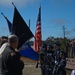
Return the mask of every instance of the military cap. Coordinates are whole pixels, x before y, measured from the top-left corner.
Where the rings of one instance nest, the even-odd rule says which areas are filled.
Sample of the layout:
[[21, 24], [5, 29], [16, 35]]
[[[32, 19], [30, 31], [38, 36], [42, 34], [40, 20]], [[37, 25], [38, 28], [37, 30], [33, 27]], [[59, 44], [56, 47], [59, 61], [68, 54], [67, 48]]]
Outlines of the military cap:
[[51, 45], [47, 45], [47, 47], [51, 48], [55, 48]]
[[47, 48], [47, 45], [46, 44], [42, 44], [42, 47]]
[[46, 44], [42, 44], [41, 48], [42, 50], [42, 48], [47, 49], [47, 45]]
[[58, 46], [62, 45], [58, 42], [53, 43]]
[[66, 57], [66, 53], [64, 51], [60, 51], [61, 52], [58, 54], [63, 55]]

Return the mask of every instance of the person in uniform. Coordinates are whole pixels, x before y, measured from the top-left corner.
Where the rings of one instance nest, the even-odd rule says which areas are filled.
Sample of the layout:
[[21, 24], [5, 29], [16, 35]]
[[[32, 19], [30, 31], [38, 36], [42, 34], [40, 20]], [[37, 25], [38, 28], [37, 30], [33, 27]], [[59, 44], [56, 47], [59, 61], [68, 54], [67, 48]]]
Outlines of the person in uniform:
[[41, 46], [40, 53], [40, 64], [42, 75], [46, 75], [45, 72], [46, 59], [47, 46], [48, 45], [44, 44]]
[[46, 60], [46, 67], [45, 71], [46, 75], [52, 75], [52, 74], [54, 63], [53, 52], [54, 54], [53, 47], [52, 45], [47, 45], [47, 49]]
[[52, 53], [52, 56], [54, 52], [53, 49], [54, 47], [51, 45], [47, 45], [47, 53]]
[[3, 52], [2, 53], [1, 62], [2, 60], [2, 70], [1, 71], [2, 75], [22, 75], [22, 71], [24, 67], [24, 64], [22, 60], [20, 60], [21, 56], [18, 50], [16, 50], [18, 45], [18, 41], [19, 43], [18, 38], [16, 35], [10, 35], [8, 38], [8, 42]]
[[60, 45], [62, 45], [58, 42], [55, 42], [54, 45], [54, 55], [53, 53], [54, 60], [54, 64], [53, 71], [53, 75], [54, 75], [55, 71], [56, 71], [56, 67], [58, 64], [60, 60], [60, 51], [61, 53]]
[[54, 54], [55, 62], [59, 62], [60, 60], [60, 56], [59, 55], [62, 50], [61, 50], [60, 46], [61, 44], [57, 42], [55, 44], [54, 42], [54, 47], [55, 51]]
[[56, 69], [54, 75], [66, 75], [66, 69], [65, 71], [66, 61], [66, 53], [63, 51], [61, 51], [59, 55], [60, 57], [60, 62], [59, 60], [58, 64], [54, 64], [56, 65]]

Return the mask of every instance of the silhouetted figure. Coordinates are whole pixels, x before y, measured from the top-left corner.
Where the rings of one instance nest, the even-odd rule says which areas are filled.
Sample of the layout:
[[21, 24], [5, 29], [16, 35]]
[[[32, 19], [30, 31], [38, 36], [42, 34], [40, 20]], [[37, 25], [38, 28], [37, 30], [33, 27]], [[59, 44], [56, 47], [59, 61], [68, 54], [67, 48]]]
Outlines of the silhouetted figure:
[[8, 39], [8, 42], [4, 50], [1, 55], [2, 55], [1, 59], [2, 63], [1, 69], [2, 67], [1, 71], [2, 75], [22, 75], [22, 69], [24, 68], [24, 64], [22, 60], [20, 60], [21, 56], [20, 54], [16, 49], [18, 45], [18, 37], [15, 35], [10, 35]]

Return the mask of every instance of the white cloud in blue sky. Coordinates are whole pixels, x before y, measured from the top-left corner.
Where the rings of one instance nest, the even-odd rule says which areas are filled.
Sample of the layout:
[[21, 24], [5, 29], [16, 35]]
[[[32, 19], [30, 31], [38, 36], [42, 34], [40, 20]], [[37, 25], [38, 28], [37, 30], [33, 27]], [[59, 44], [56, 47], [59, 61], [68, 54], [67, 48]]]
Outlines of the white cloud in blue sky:
[[1, 0], [0, 3], [0, 5], [5, 6], [9, 6], [10, 5], [11, 7], [11, 2], [15, 2], [13, 3], [21, 7], [27, 5], [28, 4], [32, 4], [36, 2], [40, 1], [42, 0]]
[[61, 18], [58, 18], [51, 20], [51, 23], [55, 23], [57, 25], [61, 25], [62, 26], [67, 24], [71, 24], [71, 22], [65, 19]]

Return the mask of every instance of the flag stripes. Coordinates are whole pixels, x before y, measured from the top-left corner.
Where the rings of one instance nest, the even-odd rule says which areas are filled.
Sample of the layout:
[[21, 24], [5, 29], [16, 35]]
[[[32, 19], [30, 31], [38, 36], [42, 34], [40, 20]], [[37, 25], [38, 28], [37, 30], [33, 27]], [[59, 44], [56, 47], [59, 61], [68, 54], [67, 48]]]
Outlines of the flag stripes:
[[39, 52], [40, 48], [42, 44], [42, 40], [41, 29], [41, 8], [40, 6], [39, 11], [37, 22], [35, 35], [34, 43], [33, 47], [36, 52]]

